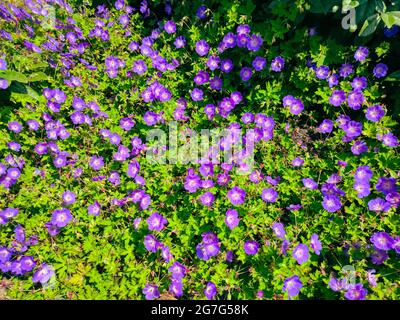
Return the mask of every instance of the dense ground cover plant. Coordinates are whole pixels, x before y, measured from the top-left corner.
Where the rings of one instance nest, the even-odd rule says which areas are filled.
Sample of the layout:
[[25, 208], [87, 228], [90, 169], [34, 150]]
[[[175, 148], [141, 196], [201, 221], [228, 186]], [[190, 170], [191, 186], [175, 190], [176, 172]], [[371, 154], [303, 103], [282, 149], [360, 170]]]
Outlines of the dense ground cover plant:
[[[381, 36], [360, 40], [343, 29], [331, 35], [326, 20], [335, 23], [335, 17], [313, 16], [311, 1], [259, 1], [181, 2], [127, 2], [119, 0], [112, 4], [27, 0], [18, 4], [3, 3], [0, 7], [1, 28], [0, 61], [0, 267], [5, 298], [128, 299], [182, 298], [191, 299], [394, 299], [399, 298], [399, 254], [400, 248], [398, 179], [400, 172], [399, 141], [398, 36], [394, 30]], [[148, 153], [171, 155], [171, 148], [146, 140], [154, 128], [168, 132], [172, 119], [178, 123], [178, 129], [186, 135], [179, 143], [190, 140], [190, 134], [204, 129], [225, 128], [232, 134], [213, 147], [224, 149], [239, 141], [254, 141], [254, 159], [246, 153], [235, 154], [233, 161], [214, 164], [203, 154], [199, 162], [152, 163]]]

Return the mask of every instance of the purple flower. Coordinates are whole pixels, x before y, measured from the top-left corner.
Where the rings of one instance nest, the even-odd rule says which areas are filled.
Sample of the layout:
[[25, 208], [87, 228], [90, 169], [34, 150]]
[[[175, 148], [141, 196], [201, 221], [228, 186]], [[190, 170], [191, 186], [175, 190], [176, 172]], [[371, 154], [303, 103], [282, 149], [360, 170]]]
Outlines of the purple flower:
[[387, 251], [393, 249], [394, 244], [394, 240], [390, 235], [385, 232], [377, 232], [372, 235], [371, 239], [370, 239], [376, 249], [381, 250]]
[[256, 241], [250, 240], [249, 240], [244, 243], [244, 250], [247, 255], [253, 255], [257, 254], [257, 253], [259, 249], [259, 245]]
[[328, 66], [326, 66], [322, 65], [315, 70], [315, 74], [318, 79], [327, 79], [329, 75], [330, 70]]
[[231, 251], [227, 251], [226, 254], [226, 261], [231, 263], [232, 261], [233, 263], [233, 252]]
[[45, 263], [42, 263], [34, 273], [32, 277], [32, 281], [35, 283], [40, 282], [42, 285], [48, 282], [54, 275], [54, 268], [49, 265]]
[[210, 207], [213, 203], [215, 199], [215, 196], [210, 192], [206, 192], [200, 196], [199, 199], [202, 204]]
[[390, 209], [391, 205], [383, 199], [381, 198], [375, 198], [377, 199], [373, 199], [368, 202], [368, 206], [370, 211], [379, 212], [386, 212]]
[[367, 270], [367, 279], [370, 285], [374, 287], [377, 285], [377, 276], [375, 274], [376, 270], [372, 269], [373, 270]]
[[284, 281], [284, 284], [282, 290], [283, 292], [287, 292], [289, 296], [290, 297], [297, 296], [299, 293], [302, 287], [302, 283], [300, 280], [298, 275], [294, 275], [294, 276], [286, 278]]
[[65, 205], [69, 205], [74, 203], [76, 198], [76, 197], [75, 193], [72, 192], [67, 190], [62, 194], [62, 198]]
[[267, 63], [265, 58], [260, 56], [256, 56], [258, 57], [255, 57], [252, 63], [253, 68], [257, 71], [261, 71], [265, 68]]
[[134, 72], [139, 75], [140, 75], [144, 74], [147, 70], [147, 66], [144, 60], [138, 60], [133, 63], [133, 72]]
[[323, 205], [324, 209], [331, 213], [335, 212], [341, 209], [341, 204], [340, 199], [338, 196], [334, 195], [325, 195], [323, 199]]
[[382, 141], [385, 146], [391, 147], [395, 147], [399, 145], [398, 138], [390, 132], [388, 133], [383, 135], [382, 137]]
[[223, 82], [222, 83], [222, 79], [216, 76], [214, 77], [210, 80], [210, 88], [213, 90], [217, 90], [217, 91], [221, 90]]
[[340, 69], [339, 73], [341, 77], [345, 78], [347, 77], [354, 72], [353, 66], [350, 64], [343, 64]]
[[394, 37], [398, 34], [399, 30], [400, 29], [398, 25], [394, 25], [390, 28], [384, 27], [384, 33], [385, 37], [390, 38]]
[[88, 213], [89, 215], [98, 216], [100, 213], [101, 207], [98, 201], [96, 200], [94, 203], [88, 206]]
[[243, 114], [241, 120], [246, 124], [248, 124], [254, 122], [254, 114], [249, 112], [247, 112]]
[[309, 250], [307, 246], [308, 245], [300, 244], [296, 246], [292, 253], [293, 258], [297, 261], [300, 265], [308, 261], [309, 257]]
[[394, 208], [398, 208], [400, 204], [400, 193], [396, 192], [392, 192], [392, 193], [387, 194], [385, 198]]
[[300, 98], [294, 98], [293, 96], [289, 95], [287, 96], [285, 96], [282, 101], [283, 102], [283, 106], [287, 107], [288, 105], [290, 108], [290, 112], [295, 115], [299, 115], [304, 109], [304, 105]]
[[313, 251], [318, 255], [320, 255], [320, 251], [322, 250], [322, 246], [318, 236], [315, 232], [311, 237], [310, 244]]
[[149, 284], [145, 284], [147, 285], [143, 288], [142, 292], [145, 296], [146, 301], [147, 300], [151, 300], [156, 299], [160, 297], [160, 292], [159, 294], [158, 286]]
[[242, 80], [242, 81], [246, 82], [251, 79], [252, 73], [252, 69], [248, 67], [243, 67], [240, 71], [240, 76]]
[[368, 147], [366, 143], [364, 141], [360, 140], [356, 141], [355, 141], [351, 148], [352, 153], [355, 155], [359, 155], [368, 151]]
[[332, 132], [333, 128], [333, 121], [328, 119], [324, 119], [322, 123], [319, 125], [318, 130], [319, 132], [324, 133], [328, 133]]
[[56, 235], [60, 233], [61, 230], [57, 226], [52, 224], [51, 222], [47, 222], [46, 224], [45, 222], [45, 226], [48, 232], [51, 237], [55, 237]]
[[166, 218], [165, 218], [157, 212], [155, 212], [147, 219], [148, 229], [150, 230], [161, 231], [168, 222]]
[[249, 26], [250, 25], [244, 24], [242, 24], [237, 27], [236, 31], [238, 35], [247, 35], [249, 34], [251, 30]]
[[171, 20], [167, 21], [164, 25], [164, 29], [168, 34], [172, 34], [176, 32], [176, 25], [174, 21]]
[[22, 146], [18, 143], [14, 141], [10, 141], [12, 142], [7, 143], [7, 146], [10, 150], [18, 152], [19, 150], [20, 152], [21, 147]]
[[0, 78], [0, 89], [6, 89], [8, 88], [10, 84], [6, 79]]
[[254, 183], [258, 184], [259, 183], [264, 179], [264, 175], [262, 174], [260, 170], [256, 170], [252, 172], [251, 172], [249, 176], [249, 180], [253, 182]]
[[231, 93], [230, 98], [231, 98], [235, 105], [238, 105], [241, 101], [242, 103], [243, 98], [242, 94], [238, 91], [236, 91]]
[[386, 251], [382, 250], [376, 250], [375, 252], [371, 254], [371, 261], [373, 264], [380, 265], [384, 263], [389, 257]]
[[261, 196], [262, 200], [268, 203], [269, 202], [273, 203], [277, 201], [278, 196], [278, 192], [274, 189], [272, 188], [267, 188], [262, 190], [262, 194]]
[[388, 69], [387, 65], [383, 63], [378, 63], [375, 67], [373, 71], [374, 76], [379, 79], [385, 77], [387, 75]]
[[138, 174], [140, 170], [140, 166], [137, 160], [135, 159], [128, 164], [127, 173], [127, 175], [132, 178], [135, 178], [137, 174]]
[[329, 76], [327, 80], [330, 88], [331, 88], [339, 84], [339, 76], [336, 74], [331, 74], [333, 75]]
[[214, 283], [212, 282], [208, 282], [204, 291], [204, 293], [206, 297], [208, 300], [212, 300], [215, 296], [217, 293], [217, 289]]
[[381, 105], [375, 105], [367, 108], [366, 113], [366, 118], [371, 121], [373, 122], [377, 122], [381, 120], [385, 115], [385, 111]]
[[356, 51], [354, 55], [355, 60], [360, 62], [365, 60], [368, 56], [369, 52], [368, 48], [364, 47], [359, 47]]
[[181, 297], [183, 294], [183, 285], [181, 281], [175, 280], [173, 279], [169, 287], [169, 292], [171, 293], [176, 297]]
[[65, 208], [61, 209], [58, 209], [53, 211], [52, 215], [51, 224], [60, 228], [65, 227], [72, 219], [73, 218], [69, 210]]
[[177, 49], [181, 49], [181, 48], [185, 47], [186, 43], [186, 40], [184, 36], [179, 36], [175, 39], [174, 44]]
[[347, 101], [350, 108], [354, 110], [359, 110], [364, 102], [365, 101], [365, 97], [364, 96], [361, 92], [357, 91], [353, 91], [349, 93], [347, 97]]
[[398, 255], [400, 252], [400, 237], [395, 237], [394, 239], [393, 248], [396, 252]]
[[236, 186], [235, 185], [227, 194], [228, 198], [230, 201], [232, 205], [239, 205], [243, 204], [245, 200], [246, 194], [245, 190], [242, 189]]
[[89, 162], [90, 167], [97, 171], [101, 169], [104, 165], [103, 157], [93, 156], [92, 156]]
[[316, 182], [311, 178], [305, 178], [303, 179], [302, 180], [303, 184], [307, 189], [314, 190], [318, 189], [318, 183]]
[[193, 101], [199, 101], [203, 100], [203, 91], [201, 89], [195, 88], [191, 91], [191, 93], [190, 94]]
[[7, 62], [5, 60], [0, 58], [0, 70], [7, 70]]
[[17, 168], [9, 168], [7, 171], [7, 176], [13, 180], [17, 180], [20, 176], [21, 174], [19, 169]]
[[153, 235], [149, 234], [144, 237], [144, 244], [146, 249], [151, 252], [157, 252], [158, 248], [160, 247], [160, 243], [159, 242]]
[[302, 158], [298, 157], [296, 157], [296, 158], [292, 160], [292, 166], [297, 167], [303, 166], [304, 162], [304, 160]]
[[346, 95], [344, 91], [342, 90], [334, 90], [332, 93], [331, 97], [329, 99], [329, 103], [337, 107], [344, 103], [346, 100]]
[[0, 247], [0, 263], [4, 263], [10, 260], [12, 255], [10, 250], [8, 248], [4, 247]]
[[12, 122], [9, 122], [7, 126], [9, 130], [15, 133], [20, 133], [22, 130], [22, 126], [19, 122], [15, 121], [10, 121]]
[[198, 175], [194, 174], [192, 175], [188, 175], [186, 179], [184, 184], [184, 188], [191, 193], [195, 192], [200, 188], [201, 184], [201, 179]]
[[196, 17], [197, 15], [198, 19], [202, 20], [206, 18], [207, 16], [207, 12], [206, 14], [207, 7], [204, 5], [200, 5], [202, 6], [199, 6], [196, 12]]
[[205, 56], [208, 52], [210, 47], [209, 47], [208, 43], [204, 40], [201, 40], [197, 42], [196, 41], [195, 50], [199, 56]]
[[128, 50], [135, 51], [139, 49], [139, 43], [135, 41], [133, 41], [131, 42], [130, 43], [128, 47], [130, 49]]
[[140, 200], [140, 207], [142, 210], [146, 210], [149, 206], [151, 203], [151, 199], [149, 195], [145, 194]]
[[221, 70], [226, 73], [229, 73], [233, 68], [233, 64], [232, 60], [228, 59], [224, 60], [222, 60], [221, 63]]
[[357, 193], [358, 198], [362, 198], [367, 197], [370, 193], [370, 185], [368, 181], [355, 181], [354, 185], [353, 186], [354, 189]]
[[281, 223], [279, 223], [275, 222], [272, 226], [272, 230], [273, 230], [275, 235], [280, 239], [284, 239], [286, 234], [284, 227], [285, 226]]
[[208, 59], [206, 64], [210, 70], [215, 70], [219, 68], [219, 65], [221, 61], [219, 57], [214, 55], [210, 55]]
[[328, 284], [331, 290], [337, 292], [339, 292], [346, 289], [344, 288], [347, 288], [347, 278], [342, 279], [340, 280], [333, 277], [330, 279]]
[[209, 76], [208, 72], [204, 71], [205, 70], [200, 70], [196, 75], [194, 78], [194, 83], [195, 81], [196, 85], [202, 85], [208, 82], [209, 80]]
[[199, 257], [200, 258], [206, 261], [212, 257], [218, 254], [220, 250], [220, 246], [218, 242], [210, 242], [212, 243], [207, 243], [199, 244], [196, 248], [197, 254]]
[[32, 256], [23, 256], [20, 261], [21, 265], [21, 269], [25, 272], [29, 272], [33, 270], [36, 265], [36, 263], [33, 258]]
[[355, 138], [361, 135], [362, 131], [362, 123], [355, 121], [349, 121], [343, 126], [343, 130], [345, 131], [347, 137], [351, 138]]
[[159, 115], [156, 113], [151, 111], [147, 111], [143, 116], [143, 119], [147, 126], [152, 126], [158, 123], [159, 119]]
[[392, 193], [397, 191], [396, 179], [394, 178], [388, 177], [390, 178], [383, 177], [379, 177], [376, 186], [376, 190], [383, 193], [385, 195]]
[[[161, 250], [161, 254], [165, 261], [168, 263], [174, 258], [171, 252], [170, 253], [170, 249], [169, 246], [163, 246]], [[137, 226], [135, 226], [135, 229], [137, 229]], [[134, 219], [137, 220], [139, 219]]]
[[274, 58], [271, 63], [271, 70], [275, 72], [281, 72], [285, 65], [285, 59], [283, 57], [279, 56], [275, 58]]
[[254, 34], [253, 33], [249, 39], [248, 38], [247, 45], [247, 49], [250, 51], [256, 52], [257, 51], [260, 49], [263, 43], [263, 40], [261, 36]]
[[364, 300], [368, 292], [367, 289], [363, 288], [363, 285], [360, 283], [356, 284], [351, 284], [346, 292], [345, 291], [344, 297], [349, 300]]
[[224, 37], [222, 41], [224, 48], [234, 48], [236, 44], [236, 35], [231, 32], [228, 32]]
[[228, 209], [226, 213], [225, 224], [232, 230], [237, 226], [238, 226], [240, 219], [239, 221], [238, 212], [234, 209]]
[[211, 257], [216, 255], [219, 253], [220, 247], [218, 242], [218, 238], [215, 233], [209, 232], [207, 232], [202, 234], [202, 242], [197, 245], [196, 249], [196, 253], [199, 258], [205, 261], [209, 260]]
[[33, 131], [37, 131], [38, 130], [40, 126], [39, 122], [33, 119], [30, 119], [26, 121], [27, 126], [28, 124], [29, 129]]
[[367, 86], [367, 78], [365, 77], [355, 77], [351, 83], [352, 88], [357, 91], [359, 91], [364, 90]]
[[186, 270], [185, 266], [180, 263], [176, 261], [168, 268], [168, 271], [172, 273], [172, 278], [176, 280], [179, 280], [185, 277], [186, 271]]
[[373, 175], [373, 173], [370, 168], [369, 166], [365, 165], [366, 166], [362, 166], [358, 167], [355, 173], [354, 177], [356, 181], [362, 181], [369, 182]]

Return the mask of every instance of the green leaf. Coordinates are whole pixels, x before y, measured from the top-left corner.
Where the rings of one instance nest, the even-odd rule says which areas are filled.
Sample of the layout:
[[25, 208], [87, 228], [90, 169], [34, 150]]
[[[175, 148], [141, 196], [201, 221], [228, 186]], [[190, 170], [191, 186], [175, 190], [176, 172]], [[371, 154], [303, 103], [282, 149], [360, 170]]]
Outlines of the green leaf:
[[382, 13], [381, 16], [383, 21], [387, 27], [387, 28], [391, 28], [394, 24], [400, 25], [400, 11], [394, 11], [390, 12]]
[[345, 11], [349, 11], [350, 9], [358, 7], [361, 4], [357, 1], [351, 0], [343, 0], [342, 3], [342, 10]]
[[364, 23], [358, 35], [364, 37], [370, 35], [375, 32], [376, 29], [381, 19], [380, 15], [376, 14], [375, 14], [371, 16], [364, 22]]
[[386, 5], [384, 1], [382, 0], [375, 0], [375, 10], [379, 12], [380, 13], [382, 13], [386, 11]]
[[360, 24], [375, 13], [375, 7], [371, 5], [371, 4], [369, 1], [365, 0], [361, 1], [358, 7], [356, 9], [356, 24]]
[[36, 73], [32, 73], [29, 77], [28, 80], [29, 82], [33, 82], [45, 80], [48, 80], [48, 76], [45, 73], [41, 72], [34, 72]]
[[389, 75], [385, 80], [386, 81], [400, 81], [400, 70], [399, 70], [397, 71], [396, 71]]
[[28, 82], [28, 78], [24, 75], [23, 74], [16, 71], [10, 70], [3, 70], [1, 71], [0, 72], [0, 77], [9, 81], [17, 81], [22, 83], [26, 83]]

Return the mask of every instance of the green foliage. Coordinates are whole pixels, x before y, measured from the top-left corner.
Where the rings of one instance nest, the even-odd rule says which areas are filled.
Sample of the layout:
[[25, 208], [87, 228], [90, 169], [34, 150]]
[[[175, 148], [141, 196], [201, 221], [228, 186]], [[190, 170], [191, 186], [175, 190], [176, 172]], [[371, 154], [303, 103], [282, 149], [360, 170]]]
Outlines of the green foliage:
[[[178, 32], [186, 37], [187, 45], [183, 50], [174, 49], [175, 36], [161, 32], [153, 47], [166, 57], [179, 59], [178, 71], [168, 70], [159, 78], [151, 68], [142, 76], [125, 76], [136, 60], [142, 59], [151, 67], [151, 58], [126, 49], [131, 41], [139, 41], [156, 27], [156, 20], [166, 21], [161, 0], [151, 2], [151, 17], [144, 19], [137, 11], [130, 15], [129, 36], [118, 22], [120, 13], [112, 8], [109, 19], [117, 22], [107, 27], [111, 38], [107, 43], [97, 38], [89, 38], [90, 46], [82, 56], [98, 71], [88, 69], [74, 56], [74, 66], [66, 71], [82, 80], [82, 86], [73, 88], [66, 85], [62, 58], [48, 50], [40, 55], [22, 47], [22, 41], [32, 39], [15, 24], [0, 23], [16, 39], [15, 43], [1, 41], [0, 52], [6, 55], [8, 69], [0, 72], [0, 77], [12, 83], [0, 93], [0, 161], [10, 153], [26, 162], [18, 183], [7, 190], [0, 183], [0, 208], [20, 207], [19, 216], [0, 227], [0, 247], [14, 241], [14, 228], [19, 224], [24, 226], [27, 238], [37, 236], [38, 244], [29, 247], [25, 254], [34, 256], [38, 264], [45, 262], [52, 265], [56, 272], [55, 282], [47, 287], [32, 283], [32, 273], [21, 276], [2, 274], [8, 297], [18, 299], [143, 299], [142, 290], [147, 283], [155, 283], [163, 293], [168, 292], [170, 263], [165, 262], [160, 253], [149, 252], [142, 242], [149, 232], [146, 220], [155, 210], [168, 219], [167, 227], [154, 234], [189, 271], [183, 281], [185, 299], [203, 299], [206, 282], [213, 281], [218, 289], [218, 299], [255, 299], [258, 290], [263, 290], [265, 299], [288, 299], [282, 288], [285, 279], [297, 273], [304, 285], [297, 299], [343, 299], [343, 294], [329, 289], [328, 282], [331, 277], [342, 277], [342, 267], [351, 264], [355, 269], [358, 281], [368, 288], [368, 299], [399, 299], [398, 256], [392, 249], [383, 265], [374, 265], [371, 261], [371, 235], [377, 231], [386, 231], [392, 235], [399, 235], [399, 214], [394, 207], [382, 214], [368, 210], [368, 200], [383, 196], [374, 189], [379, 177], [399, 177], [400, 159], [398, 148], [388, 148], [376, 139], [377, 134], [399, 133], [400, 98], [398, 88], [400, 72], [394, 58], [399, 51], [395, 40], [374, 38], [383, 22], [388, 28], [399, 24], [399, 9], [382, 1], [364, 1], [280, 0], [270, 1], [240, 0], [207, 1], [208, 20], [201, 21], [195, 17], [195, 10], [203, 1], [171, 1]], [[275, 119], [274, 139], [260, 143], [256, 149], [257, 168], [265, 175], [282, 178], [278, 186], [279, 202], [266, 204], [260, 197], [261, 190], [271, 186], [264, 180], [257, 184], [251, 182], [246, 175], [231, 175], [232, 180], [228, 186], [214, 186], [208, 190], [217, 196], [211, 209], [197, 201], [202, 190], [192, 194], [183, 189], [188, 166], [180, 164], [153, 165], [146, 161], [144, 151], [139, 155], [140, 173], [146, 181], [145, 191], [152, 199], [151, 208], [142, 210], [132, 202], [120, 207], [112, 199], [122, 199], [141, 186], [126, 175], [128, 162], [112, 161], [117, 148], [99, 135], [99, 128], [106, 128], [122, 136], [121, 145], [130, 146], [132, 137], [137, 135], [145, 142], [151, 127], [144, 123], [143, 116], [146, 111], [164, 112], [166, 120], [172, 120], [177, 98], [187, 98], [186, 114], [191, 118], [179, 124], [179, 130], [224, 127], [233, 122], [240, 122], [243, 112], [263, 113]], [[192, 102], [188, 93], [194, 88], [193, 79], [199, 70], [203, 70], [207, 57], [199, 57], [192, 48], [199, 39], [208, 39], [213, 55], [222, 37], [244, 23], [249, 24], [253, 32], [262, 36], [265, 45], [257, 52], [226, 51], [220, 56], [234, 60], [236, 75], [241, 67], [250, 66], [255, 56], [264, 56], [268, 62], [267, 68], [253, 75], [252, 83], [243, 83], [233, 72], [224, 76], [223, 91], [205, 90], [206, 100], [202, 102]], [[43, 88], [58, 88], [67, 93], [67, 100], [59, 112], [51, 115], [64, 124], [71, 135], [67, 140], [57, 140], [58, 148], [70, 152], [72, 164], [58, 169], [54, 166], [52, 152], [39, 156], [33, 150], [39, 142], [50, 141], [44, 129], [32, 133], [26, 128], [18, 135], [7, 129], [8, 122], [34, 119], [43, 123], [43, 113], [50, 113], [42, 92]], [[367, 76], [368, 86], [363, 92], [367, 102], [357, 111], [344, 106], [334, 107], [328, 102], [333, 90], [325, 80], [318, 80], [309, 64], [328, 65], [337, 74], [345, 61], [355, 64], [355, 74], [342, 80], [338, 88], [350, 93], [352, 76]], [[323, 136], [317, 128], [324, 119], [336, 120], [341, 113], [363, 123], [363, 139], [368, 143], [369, 151], [357, 157], [350, 152], [350, 144], [343, 141], [344, 133], [336, 126], [332, 133]], [[323, 209], [321, 191], [305, 189], [301, 179], [311, 177], [321, 185], [335, 172], [343, 177], [340, 187], [346, 193], [341, 211], [330, 213]], [[66, 189], [75, 192], [78, 200], [69, 207], [75, 219], [55, 237], [51, 237], [45, 227], [53, 211], [62, 205], [61, 195]], [[97, 103], [109, 118], [93, 117], [93, 125], [74, 126], [70, 119], [74, 95]], [[202, 111], [206, 101], [217, 101], [238, 89], [244, 94], [244, 100], [226, 120], [220, 116], [210, 121]], [[346, 31], [340, 30], [340, 19], [334, 18], [334, 25], [323, 25], [335, 6], [345, 9], [356, 8], [360, 38], [348, 40]], [[236, 207], [240, 218], [239, 226], [230, 231], [224, 222], [226, 211], [232, 206], [227, 197], [228, 190], [235, 185], [247, 190], [246, 204]], [[358, 198], [353, 186], [355, 170], [362, 165], [370, 165], [374, 172], [371, 198]], [[148, 86], [148, 79], [156, 79], [171, 91], [174, 98], [166, 103], [145, 103], [139, 94]], [[96, 1], [82, 10], [81, 1], [70, 1], [76, 12], [71, 16], [86, 37], [94, 27]], [[222, 251], [207, 262], [199, 259], [195, 249], [206, 231], [217, 233]], [[323, 248], [319, 256], [310, 250], [310, 259], [300, 266], [292, 257], [293, 248], [301, 242], [310, 246], [310, 236], [315, 233], [319, 235]], [[301, 98], [306, 107], [302, 116], [296, 117], [281, 105], [286, 94]], [[118, 78], [110, 78], [105, 71], [104, 59], [114, 55], [126, 62]], [[365, 108], [375, 104], [384, 104], [386, 115], [378, 123], [365, 121]], [[277, 221], [283, 222], [290, 243], [287, 254], [282, 253], [282, 241], [275, 236], [270, 226]], [[41, 44], [62, 32], [54, 29], [44, 31], [37, 25], [35, 43]], [[389, 75], [383, 81], [372, 76], [377, 61], [389, 64]], [[364, 62], [356, 64], [353, 58], [358, 45], [368, 46], [371, 54]], [[260, 250], [254, 257], [245, 253], [243, 245], [249, 238], [260, 242]], [[279, 55], [286, 59], [284, 71], [276, 74], [270, 71], [271, 60]], [[105, 158], [105, 166], [96, 173], [88, 166], [92, 154]], [[126, 133], [120, 126], [119, 119], [129, 116], [135, 121], [135, 127]], [[88, 215], [88, 208], [95, 200], [102, 204], [101, 214], [96, 217]], [[121, 173], [121, 183], [117, 186], [106, 180], [112, 170]], [[377, 270], [378, 286], [369, 285], [366, 272], [371, 269]], [[23, 146], [19, 153], [10, 151], [7, 144], [15, 140]], [[299, 155], [306, 161], [303, 167], [293, 167], [290, 162]], [[57, 6], [57, 15], [63, 21], [70, 14]], [[224, 255], [229, 250], [234, 251], [234, 261], [230, 264]], [[289, 204], [301, 204], [302, 208], [296, 211], [288, 210]], [[82, 168], [82, 175], [74, 179], [75, 168]], [[167, 124], [160, 123], [157, 128], [168, 131]], [[310, 27], [316, 27], [318, 34], [310, 35]], [[55, 60], [55, 68], [48, 67], [50, 58]], [[338, 161], [348, 161], [347, 167], [338, 166]], [[140, 219], [140, 224], [134, 228], [134, 219]]]

